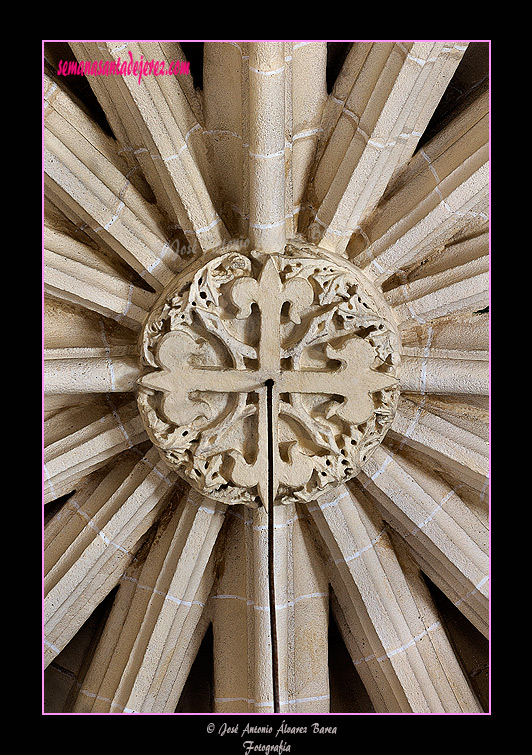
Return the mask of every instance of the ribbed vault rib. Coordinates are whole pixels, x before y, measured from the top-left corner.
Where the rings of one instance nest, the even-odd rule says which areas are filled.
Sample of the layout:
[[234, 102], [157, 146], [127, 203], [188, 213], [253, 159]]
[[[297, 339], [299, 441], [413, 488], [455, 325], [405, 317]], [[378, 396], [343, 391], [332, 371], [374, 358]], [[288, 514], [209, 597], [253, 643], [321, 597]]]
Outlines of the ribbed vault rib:
[[224, 538], [223, 567], [211, 598], [212, 604], [214, 647], [214, 712], [226, 713], [247, 711], [251, 712], [272, 713], [274, 708], [271, 642], [271, 626], [269, 612], [269, 589], [267, 536], [268, 532], [267, 514], [264, 508], [254, 510], [238, 507], [229, 510]]
[[76, 408], [69, 410], [72, 416], [72, 425], [64, 423], [65, 416], [61, 417], [67, 430], [66, 434], [59, 438], [46, 444], [44, 452], [45, 478], [45, 501], [52, 500], [60, 495], [69, 492], [76, 486], [77, 482], [92, 471], [101, 467], [110, 459], [126, 449], [134, 447], [148, 438], [140, 419], [135, 402], [130, 402], [118, 409], [112, 406], [105, 415], [87, 424], [85, 422], [86, 413]]
[[291, 238], [298, 226], [298, 218], [304, 207], [304, 197], [318, 139], [321, 132], [320, 118], [326, 97], [325, 67], [326, 45], [322, 42], [251, 43], [245, 42], [205, 42], [204, 89], [205, 136], [213, 164], [222, 214], [236, 235], [248, 235], [259, 248], [276, 249], [284, 238]]
[[489, 129], [488, 112], [489, 99], [486, 92], [481, 91], [440, 132], [429, 141], [395, 177], [372, 216], [365, 221], [350, 242], [346, 252], [356, 265], [367, 271], [378, 283], [383, 283], [400, 269], [404, 269], [428, 257], [467, 228], [470, 236], [485, 229], [488, 216], [489, 157], [488, 150]]
[[404, 356], [402, 360], [401, 387], [403, 391], [417, 392], [421, 393], [483, 395], [489, 395], [489, 363], [484, 360], [472, 360], [435, 357], [428, 358], [409, 356]]
[[[143, 86], [132, 76], [115, 77], [113, 83], [117, 93], [115, 104], [126, 142], [122, 148], [133, 151], [147, 178], [152, 184], [157, 197], [171, 220], [177, 220], [192, 245], [197, 244], [200, 251], [218, 246], [229, 238], [212, 199], [207, 158], [203, 145], [202, 129], [176, 76], [151, 76], [143, 78]], [[167, 67], [171, 64], [161, 44], [154, 42], [127, 42], [121, 45], [112, 43], [96, 44], [87, 43], [79, 49], [73, 45], [76, 56], [89, 55], [89, 59], [115, 61], [131, 55], [134, 61], [165, 61]], [[98, 85], [94, 94], [101, 97]]]
[[248, 70], [249, 92], [249, 160], [250, 190], [250, 239], [253, 247], [265, 251], [276, 251], [283, 247], [286, 238], [285, 219], [285, 72], [284, 47], [276, 43], [249, 43], [249, 65]]
[[[95, 265], [99, 263], [98, 257], [91, 266], [92, 257], [96, 257], [89, 247], [68, 237], [46, 229], [44, 236], [44, 289], [47, 294], [71, 303], [80, 305], [116, 321], [133, 330], [138, 330], [154, 300], [154, 295], [134, 284], [124, 280], [114, 273], [99, 269]], [[63, 250], [65, 245], [71, 250], [67, 256]]]
[[[330, 498], [308, 509], [330, 553], [330, 580], [340, 611], [336, 613], [349, 649], [377, 712], [439, 712], [461, 708], [472, 709], [475, 705], [465, 679], [459, 677], [451, 646], [442, 639], [431, 639], [442, 630], [430, 600], [420, 594], [420, 580], [409, 579], [398, 562], [384, 524], [361, 490], [340, 491], [336, 498]], [[437, 675], [429, 671], [434, 665], [444, 670]], [[455, 680], [451, 686], [448, 676]]]
[[417, 405], [404, 399], [400, 403], [399, 409], [387, 438], [389, 440], [396, 439], [401, 447], [405, 444], [422, 452], [451, 472], [457, 479], [465, 481], [478, 490], [484, 490], [489, 471], [489, 454], [487, 444], [472, 433], [423, 409], [420, 412]]
[[387, 448], [383, 447], [376, 450], [371, 459], [367, 461], [355, 485], [359, 485], [373, 497], [384, 517], [407, 542], [429, 576], [482, 633], [486, 634], [488, 623], [488, 586], [489, 570], [488, 535], [486, 527], [468, 508], [460, 498], [460, 482], [453, 488], [420, 465], [408, 459], [405, 453], [386, 453]]
[[327, 668], [327, 635], [329, 590], [326, 577], [307, 525], [307, 518], [301, 507], [291, 506], [274, 506], [274, 570], [280, 712], [301, 712], [328, 713], [330, 699]]
[[[259, 512], [251, 513], [240, 508], [228, 510], [224, 546], [224, 569], [211, 597], [215, 654], [215, 711], [222, 713], [240, 712], [273, 713], [273, 675], [269, 660], [271, 653], [271, 633], [268, 567], [263, 551], [268, 533], [267, 518]], [[328, 585], [314, 544], [305, 525], [306, 514], [295, 507], [274, 507], [274, 529], [276, 638], [280, 712], [327, 712], [329, 708], [327, 654]], [[243, 564], [239, 557], [239, 542], [245, 542], [246, 560]], [[256, 670], [250, 675], [250, 667]]]
[[[163, 467], [156, 451], [152, 450], [139, 461], [135, 453], [120, 461], [79, 504], [73, 495], [66, 504], [69, 515], [68, 527], [64, 523], [44, 553], [46, 566], [44, 614], [45, 650], [48, 662], [61, 651], [99, 603], [118, 582], [126, 567], [134, 558], [135, 546], [161, 512], [161, 507], [176, 478]], [[65, 513], [62, 509], [55, 517], [63, 520]], [[56, 527], [53, 519], [49, 526]]]
[[106, 244], [150, 284], [159, 290], [172, 277], [172, 269], [166, 263], [175, 263], [169, 242], [162, 229], [163, 220], [156, 208], [148, 203], [134, 187], [112, 141], [83, 113], [57, 85], [45, 77], [44, 184], [52, 202], [78, 226], [83, 226], [86, 233]]
[[408, 323], [404, 323], [402, 330], [402, 354], [409, 356], [421, 357], [427, 354], [436, 357], [475, 358], [473, 359], [488, 361], [489, 355], [489, 315], [476, 313], [462, 313], [464, 314], [441, 317], [428, 323], [412, 320]]
[[[332, 132], [325, 136], [327, 141], [311, 185], [310, 203], [316, 212], [313, 233], [318, 235], [322, 246], [340, 253], [344, 251], [353, 232], [376, 206], [395, 170], [405, 164], [413, 151], [467, 45], [438, 43], [374, 43], [369, 46], [364, 42], [358, 51], [356, 42], [344, 65], [341, 85], [346, 95]], [[331, 113], [329, 108], [327, 126], [331, 127]]]
[[[118, 594], [91, 664], [86, 674], [75, 705], [76, 712], [120, 712], [157, 711], [170, 713], [174, 711], [208, 622], [204, 610], [213, 581], [213, 549], [224, 514], [224, 507], [204, 505], [200, 499], [186, 495], [179, 502], [175, 499], [165, 510], [157, 525], [138, 553], [136, 561], [123, 573]], [[175, 646], [183, 646], [183, 652], [175, 653]]]
[[46, 358], [44, 365], [44, 376], [46, 383], [45, 394], [67, 394], [71, 392], [78, 394], [91, 393], [126, 393], [134, 391], [140, 373], [138, 359], [125, 356], [114, 356], [109, 353], [102, 356], [82, 353], [86, 350], [74, 350], [70, 353], [56, 355], [52, 358]]

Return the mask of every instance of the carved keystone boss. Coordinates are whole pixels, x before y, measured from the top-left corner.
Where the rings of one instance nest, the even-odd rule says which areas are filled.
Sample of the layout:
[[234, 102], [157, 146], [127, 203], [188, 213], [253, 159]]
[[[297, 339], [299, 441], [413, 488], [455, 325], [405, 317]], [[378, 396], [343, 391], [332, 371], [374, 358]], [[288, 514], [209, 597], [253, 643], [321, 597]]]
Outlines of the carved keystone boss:
[[392, 421], [398, 397], [399, 338], [392, 315], [380, 292], [350, 263], [323, 250], [293, 242], [278, 255], [230, 250], [192, 267], [176, 279], [149, 316], [142, 333], [142, 359], [149, 370], [139, 379], [138, 402], [147, 431], [169, 466], [205, 495], [229, 504], [268, 505], [269, 495], [277, 503], [313, 500], [329, 485], [342, 482], [355, 475], [370, 452], [380, 443]]

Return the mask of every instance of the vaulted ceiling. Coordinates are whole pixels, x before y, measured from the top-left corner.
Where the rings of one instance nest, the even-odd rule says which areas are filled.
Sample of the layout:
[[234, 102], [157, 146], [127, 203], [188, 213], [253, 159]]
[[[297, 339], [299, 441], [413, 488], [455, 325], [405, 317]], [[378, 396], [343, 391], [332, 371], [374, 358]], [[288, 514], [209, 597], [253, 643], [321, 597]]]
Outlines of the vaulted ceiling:
[[[480, 713], [488, 711], [489, 563], [488, 452], [489, 388], [489, 45], [484, 42], [403, 41], [307, 42], [116, 42], [50, 42], [44, 44], [44, 609], [44, 712], [112, 713], [233, 712]], [[213, 499], [185, 481], [162, 458], [137, 404], [137, 381], [142, 369], [138, 335], [162, 292], [182, 271], [237, 240], [265, 254], [281, 253], [291, 240], [338, 257], [365, 275], [389, 307], [401, 338], [400, 398], [389, 430], [352, 478], [309, 501], [254, 508]], [[179, 75], [62, 75], [62, 61], [189, 61]]]

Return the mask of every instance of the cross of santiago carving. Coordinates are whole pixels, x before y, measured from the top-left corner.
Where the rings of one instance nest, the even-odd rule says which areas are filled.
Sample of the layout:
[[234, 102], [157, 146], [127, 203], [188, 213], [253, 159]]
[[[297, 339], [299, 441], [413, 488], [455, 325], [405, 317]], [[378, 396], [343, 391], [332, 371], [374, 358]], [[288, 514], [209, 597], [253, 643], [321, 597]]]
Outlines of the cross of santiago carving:
[[[335, 412], [349, 423], [357, 426], [367, 420], [375, 409], [370, 393], [393, 385], [397, 378], [371, 369], [376, 355], [368, 342], [355, 336], [347, 340], [337, 349], [327, 346], [327, 357], [340, 361], [340, 367], [332, 370], [286, 370], [281, 367], [280, 318], [283, 305], [289, 303], [289, 319], [296, 324], [301, 323], [301, 317], [313, 304], [314, 290], [305, 278], [292, 277], [284, 285], [271, 256], [264, 265], [258, 280], [247, 276], [237, 278], [232, 285], [230, 296], [238, 310], [237, 319], [250, 317], [252, 303], [259, 307], [261, 322], [257, 369], [244, 369], [197, 366], [187, 361], [197, 348], [193, 338], [182, 331], [173, 331], [163, 336], [158, 347], [158, 361], [162, 369], [144, 376], [139, 382], [145, 387], [163, 392], [163, 410], [168, 419], [178, 425], [188, 424], [201, 414], [197, 403], [188, 398], [191, 392], [258, 393], [258, 447], [254, 463], [247, 463], [240, 453], [231, 451], [235, 461], [231, 476], [234, 483], [244, 487], [256, 486], [263, 505], [268, 507], [268, 475], [273, 471], [273, 498], [282, 483], [293, 488], [308, 482], [314, 468], [312, 458], [293, 448], [289, 450], [289, 462], [280, 457], [275, 418], [279, 415], [279, 394], [284, 393], [341, 395], [345, 401]], [[271, 385], [271, 417], [275, 419], [269, 424], [266, 385]]]

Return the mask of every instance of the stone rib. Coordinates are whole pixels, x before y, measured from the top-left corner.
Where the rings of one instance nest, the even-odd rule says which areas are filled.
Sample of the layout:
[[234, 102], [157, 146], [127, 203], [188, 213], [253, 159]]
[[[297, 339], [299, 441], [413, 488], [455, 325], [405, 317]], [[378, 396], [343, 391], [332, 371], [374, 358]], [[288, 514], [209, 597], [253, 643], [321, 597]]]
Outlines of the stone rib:
[[484, 360], [475, 360], [446, 358], [402, 356], [400, 383], [402, 391], [421, 393], [480, 395], [489, 395], [489, 363]]
[[44, 291], [52, 296], [84, 307], [117, 321], [134, 330], [138, 330], [146, 317], [150, 304], [153, 300], [152, 294], [116, 276], [95, 269], [85, 262], [78, 261], [59, 254], [49, 248], [45, 239], [44, 260]]
[[[171, 258], [169, 245], [160, 228], [160, 218], [118, 167], [119, 161], [109, 159], [108, 150], [102, 151], [93, 139], [85, 137], [88, 129], [90, 138], [95, 128], [88, 119], [76, 112], [76, 121], [67, 119], [58, 104], [68, 96], [56, 88], [54, 97], [47, 100], [48, 106], [45, 111], [44, 150], [44, 183], [53, 201], [59, 208], [66, 207], [86, 226], [86, 230], [108, 245], [128, 264], [156, 288], [161, 288], [171, 277], [172, 271], [161, 257]], [[48, 91], [55, 85], [47, 81]]]
[[452, 649], [448, 644], [437, 646], [430, 638], [431, 633], [442, 630], [437, 622], [427, 623], [427, 611], [421, 619], [416, 596], [408, 582], [393, 550], [383, 523], [371, 508], [360, 491], [345, 491], [334, 500], [325, 499], [308, 508], [316, 525], [329, 548], [332, 560], [331, 579], [333, 589], [341, 607], [344, 621], [353, 635], [359, 648], [364, 647], [363, 654], [352, 659], [358, 666], [368, 664], [359, 670], [378, 712], [425, 712], [460, 711], [464, 703], [471, 710], [477, 709], [471, 696], [466, 694], [467, 685], [464, 679], [458, 682], [464, 701], [458, 699], [452, 687], [441, 679], [437, 682], [429, 675], [429, 668], [436, 662], [444, 666], [455, 665]]
[[323, 42], [305, 42], [301, 43], [286, 43], [291, 61], [288, 71], [290, 91], [287, 95], [287, 103], [291, 104], [291, 112], [287, 122], [287, 130], [291, 138], [291, 196], [287, 195], [286, 213], [287, 217], [287, 233], [292, 236], [298, 229], [300, 216], [304, 213], [306, 191], [315, 159], [318, 142], [323, 132], [321, 120], [327, 98], [326, 77], [327, 44]]
[[134, 557], [134, 547], [156, 518], [167, 494], [171, 488], [173, 478], [169, 476], [156, 451], [152, 451], [132, 468], [129, 458], [116, 466], [94, 491], [85, 504], [87, 511], [80, 507], [74, 498], [69, 502], [87, 522], [79, 534], [69, 526], [60, 534], [63, 545], [61, 556], [50, 565], [45, 583], [44, 619], [45, 657], [48, 663], [62, 650], [99, 603], [117, 583], [122, 573]]
[[412, 319], [422, 322], [458, 313], [479, 310], [489, 305], [489, 255], [486, 255], [459, 266], [455, 266], [426, 278], [416, 280], [406, 284], [400, 288], [395, 288], [385, 295], [386, 300], [394, 309], [394, 313], [399, 326], [404, 322]]
[[46, 295], [44, 299], [43, 335], [44, 341], [44, 359], [53, 358], [66, 358], [69, 353], [104, 356], [108, 353], [112, 356], [135, 356], [138, 352], [136, 343], [138, 336], [134, 330], [120, 324], [115, 320], [106, 319], [89, 308], [73, 306], [68, 302]]
[[138, 414], [136, 402], [131, 402], [118, 410], [113, 409], [98, 420], [85, 424], [83, 418], [78, 415], [76, 419], [77, 425], [68, 430], [65, 436], [45, 446], [44, 461], [45, 468], [44, 501], [48, 502], [73, 489], [79, 479], [105, 464], [111, 458], [127, 448], [132, 448], [148, 438]]
[[275, 43], [249, 43], [249, 163], [249, 188], [250, 194], [249, 217], [250, 240], [254, 248], [263, 251], [279, 251], [283, 246], [286, 238], [285, 217], [285, 194], [286, 190], [285, 169], [285, 70], [284, 45]]
[[206, 627], [204, 605], [207, 600], [213, 577], [211, 565], [206, 568], [197, 591], [191, 600], [186, 601], [168, 591], [171, 575], [167, 573], [164, 579], [160, 576], [184, 511], [186, 496], [179, 501], [173, 499], [137, 554], [137, 558], [122, 576], [117, 595], [91, 663], [83, 679], [73, 708], [74, 712], [92, 712], [96, 713], [125, 712], [125, 706], [119, 702], [121, 696], [129, 694], [135, 674], [140, 669], [144, 650], [166, 600], [180, 606], [180, 610], [188, 614], [181, 643], [186, 650], [174, 661], [175, 683], [179, 687], [173, 694], [177, 698], [189, 672]]
[[479, 491], [484, 489], [489, 473], [488, 444], [477, 436], [426, 410], [403, 398], [386, 439], [395, 439], [401, 447], [405, 445], [418, 450], [452, 472], [456, 479], [465, 481]]
[[204, 138], [211, 161], [213, 174], [222, 215], [226, 224], [235, 235], [246, 235], [248, 228], [249, 209], [248, 202], [248, 153], [246, 111], [248, 63], [243, 58], [243, 48], [247, 48], [247, 43], [204, 42], [204, 88], [203, 92], [204, 106]]
[[448, 421], [456, 427], [461, 428], [474, 435], [485, 443], [489, 443], [489, 412], [488, 397], [449, 396], [433, 394], [429, 395], [409, 394], [408, 398], [416, 407], [416, 411], [424, 409]]
[[137, 634], [113, 698], [124, 712], [174, 712], [184, 680], [181, 666], [183, 658], [174, 652], [184, 638], [187, 645], [190, 641], [194, 627], [198, 620], [198, 607], [206, 598], [208, 585], [203, 578], [205, 572], [209, 573], [208, 565], [227, 507], [206, 501], [194, 494], [188, 494], [183, 502], [182, 513], [170, 523], [168, 533], [162, 536], [165, 541], [157, 552], [158, 574], [153, 572], [153, 563], [149, 566], [153, 589], [150, 593], [143, 620]]
[[243, 509], [239, 514], [229, 513], [224, 542], [224, 557], [225, 567], [214, 588], [212, 604], [214, 647], [214, 713], [248, 712], [257, 713], [274, 713], [273, 677], [271, 662], [272, 654], [269, 606], [268, 555], [268, 517], [264, 507], [254, 510]]
[[[322, 42], [272, 43], [270, 47], [273, 63], [262, 73], [249, 61], [254, 45], [246, 42], [205, 42], [204, 87], [205, 136], [210, 146], [219, 195], [224, 217], [240, 235], [247, 233], [251, 223], [251, 232], [259, 237], [270, 233], [274, 239], [284, 220], [285, 234], [288, 238], [296, 232], [299, 216], [303, 209], [304, 195], [319, 136], [322, 131], [320, 120], [326, 97], [325, 69], [326, 47]], [[271, 110], [278, 135], [275, 146], [261, 145], [260, 121], [269, 122]], [[269, 196], [273, 173], [284, 179], [284, 208], [281, 212], [282, 196]], [[257, 96], [265, 115], [249, 117]], [[254, 208], [251, 212], [250, 191], [253, 195]], [[231, 77], [226, 76], [229, 69], [232, 73]], [[274, 80], [280, 76], [284, 82]]]
[[489, 355], [489, 313], [462, 313], [438, 318], [426, 323], [421, 323], [413, 321], [403, 323], [402, 329], [402, 355], [421, 357], [429, 355], [434, 357], [445, 356], [465, 359], [470, 358], [477, 360], [487, 360]]
[[[191, 245], [197, 244], [199, 249], [204, 251], [216, 247], [229, 239], [210, 194], [213, 188], [210, 184], [208, 163], [203, 147], [202, 128], [190, 106], [176, 76], [146, 75], [140, 82], [133, 76], [119, 76], [112, 79], [120, 96], [116, 98], [116, 106], [128, 140], [128, 146], [133, 149], [145, 175], [157, 192], [158, 199], [169, 212], [169, 217], [176, 218]], [[112, 61], [131, 56], [134, 61], [163, 61], [169, 62], [160, 43], [145, 43], [127, 42], [119, 48], [109, 43], [86, 49], [93, 58]], [[200, 140], [196, 146], [193, 141], [196, 137]]]
[[328, 160], [328, 151], [335, 151], [339, 156], [331, 158], [337, 166], [327, 191], [320, 189], [320, 171], [319, 166], [315, 180], [318, 201], [315, 222], [322, 228], [320, 244], [326, 248], [341, 253], [345, 250], [351, 234], [376, 206], [395, 170], [411, 156], [419, 138], [467, 46], [434, 43], [390, 44], [376, 43], [368, 53], [357, 75], [343, 110], [353, 121], [352, 127], [346, 129], [342, 118], [334, 128], [345, 132], [339, 139], [331, 137], [322, 157], [321, 164]]
[[44, 386], [44, 395], [123, 392], [131, 392], [135, 390], [137, 380], [140, 374], [140, 370], [138, 358], [124, 357], [107, 355], [103, 357], [84, 357], [69, 353], [68, 358], [50, 359], [45, 359], [43, 376]]
[[[460, 500], [458, 493], [443, 482], [427, 474], [421, 467], [410, 462], [402, 455], [387, 453], [385, 448], [378, 448], [367, 462], [358, 478], [364, 490], [368, 491], [378, 504], [387, 520], [407, 541], [413, 552], [431, 565], [431, 578], [445, 591], [449, 583], [453, 586], [453, 595], [467, 596], [476, 595], [477, 585], [484, 585], [489, 569], [485, 528]], [[481, 603], [477, 612], [482, 618], [477, 624], [481, 631], [486, 632], [488, 615], [487, 592], [484, 586], [473, 600]], [[464, 600], [461, 610], [466, 607], [470, 600]], [[445, 583], [437, 575], [440, 570]]]
[[346, 251], [350, 259], [378, 282], [383, 283], [401, 268], [405, 269], [427, 258], [466, 229], [470, 236], [485, 229], [488, 217], [489, 167], [489, 131], [487, 94], [481, 93], [413, 157], [409, 164], [394, 179], [372, 217], [367, 219], [353, 236]]
[[291, 505], [274, 507], [274, 548], [275, 570], [274, 577], [280, 712], [301, 713], [329, 713], [330, 696], [327, 671], [329, 590], [326, 576], [318, 558], [316, 548], [305, 526], [306, 522], [298, 506]]

